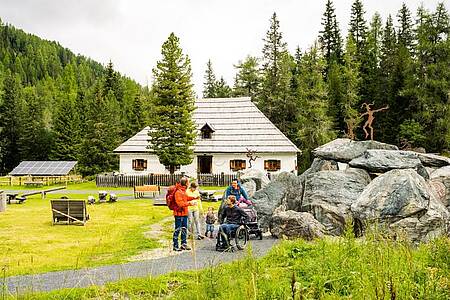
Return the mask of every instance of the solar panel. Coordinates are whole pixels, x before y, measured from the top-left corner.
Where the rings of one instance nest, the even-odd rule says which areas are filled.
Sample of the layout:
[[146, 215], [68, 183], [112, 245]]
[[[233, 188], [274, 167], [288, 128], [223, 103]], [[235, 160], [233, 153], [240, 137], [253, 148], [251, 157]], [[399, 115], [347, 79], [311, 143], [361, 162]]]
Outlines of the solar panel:
[[23, 176], [29, 175], [40, 176], [61, 176], [66, 175], [74, 168], [78, 161], [23, 161], [15, 168], [10, 172], [10, 175]]

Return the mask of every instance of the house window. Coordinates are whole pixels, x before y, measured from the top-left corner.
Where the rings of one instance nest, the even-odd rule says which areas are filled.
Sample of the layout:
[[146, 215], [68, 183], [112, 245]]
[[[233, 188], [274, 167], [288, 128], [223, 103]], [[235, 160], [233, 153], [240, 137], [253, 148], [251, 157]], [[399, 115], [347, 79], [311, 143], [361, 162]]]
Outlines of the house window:
[[277, 171], [281, 169], [281, 161], [279, 160], [265, 160], [264, 163], [264, 169], [268, 171]]
[[202, 130], [202, 139], [211, 139], [211, 131], [206, 130]]
[[142, 171], [147, 169], [147, 160], [141, 159], [133, 159], [132, 162], [132, 169], [138, 171]]
[[210, 124], [206, 123], [200, 128], [202, 139], [210, 139], [212, 138], [212, 134], [215, 130], [214, 129]]
[[246, 169], [246, 161], [244, 160], [230, 160], [230, 169], [233, 171], [237, 171], [241, 170]]

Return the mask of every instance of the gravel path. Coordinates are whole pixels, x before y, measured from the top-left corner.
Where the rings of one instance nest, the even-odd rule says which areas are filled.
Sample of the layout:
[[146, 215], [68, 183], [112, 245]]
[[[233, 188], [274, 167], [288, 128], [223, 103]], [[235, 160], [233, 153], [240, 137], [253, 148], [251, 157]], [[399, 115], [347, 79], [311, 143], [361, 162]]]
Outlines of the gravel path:
[[[6, 278], [6, 285], [11, 294], [20, 294], [29, 291], [48, 291], [66, 288], [86, 287], [93, 285], [101, 285], [127, 278], [155, 276], [175, 271], [199, 269], [214, 265], [233, 261], [245, 256], [247, 251], [223, 252], [219, 252], [215, 251], [215, 239], [206, 239], [201, 241], [195, 241], [196, 251], [184, 251], [180, 253], [171, 252], [172, 256], [157, 259], [131, 262], [117, 265], [112, 265], [86, 269], [51, 272], [42, 274], [18, 276], [10, 277]], [[267, 237], [262, 240], [251, 240], [253, 254], [258, 257], [265, 255], [278, 240]]]

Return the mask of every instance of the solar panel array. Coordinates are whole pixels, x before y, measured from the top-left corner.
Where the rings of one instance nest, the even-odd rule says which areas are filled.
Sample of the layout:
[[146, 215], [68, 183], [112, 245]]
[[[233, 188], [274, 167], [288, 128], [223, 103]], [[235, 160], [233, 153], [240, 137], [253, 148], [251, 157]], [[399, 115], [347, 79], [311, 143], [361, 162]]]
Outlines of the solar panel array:
[[19, 165], [10, 172], [10, 175], [23, 176], [29, 175], [38, 176], [63, 176], [68, 174], [74, 168], [78, 161], [22, 161]]

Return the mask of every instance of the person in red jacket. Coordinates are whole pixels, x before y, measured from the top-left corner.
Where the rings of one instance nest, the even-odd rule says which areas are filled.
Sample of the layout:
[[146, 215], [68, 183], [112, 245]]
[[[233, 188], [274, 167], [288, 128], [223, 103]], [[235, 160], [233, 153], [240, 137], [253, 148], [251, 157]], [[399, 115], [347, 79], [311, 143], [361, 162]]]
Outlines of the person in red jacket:
[[[192, 250], [187, 244], [188, 213], [188, 207], [196, 204], [196, 200], [189, 201], [188, 197], [186, 194], [186, 190], [189, 185], [189, 179], [184, 177], [180, 179], [179, 185], [177, 182], [177, 189], [175, 193], [175, 201], [178, 208], [173, 210], [173, 213], [175, 221], [175, 228], [173, 236], [173, 250], [175, 251], [188, 250]], [[178, 238], [181, 231], [181, 247], [178, 246]]]

